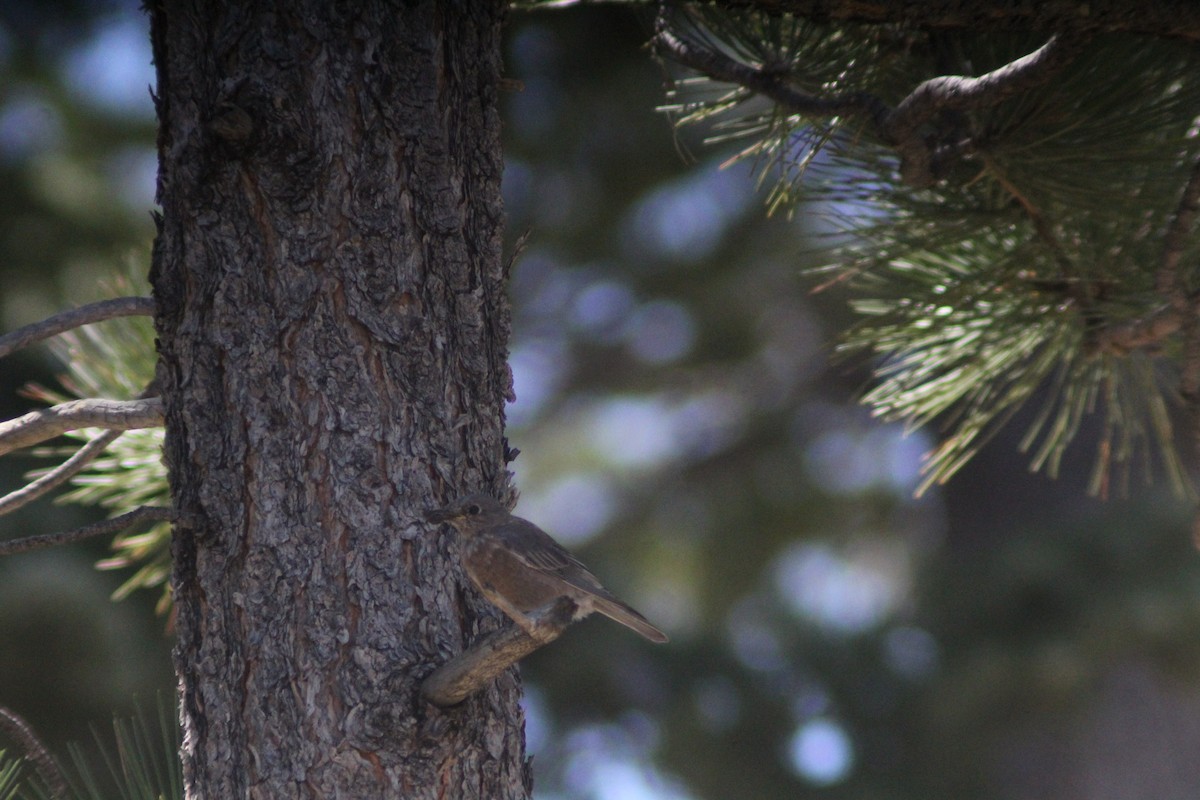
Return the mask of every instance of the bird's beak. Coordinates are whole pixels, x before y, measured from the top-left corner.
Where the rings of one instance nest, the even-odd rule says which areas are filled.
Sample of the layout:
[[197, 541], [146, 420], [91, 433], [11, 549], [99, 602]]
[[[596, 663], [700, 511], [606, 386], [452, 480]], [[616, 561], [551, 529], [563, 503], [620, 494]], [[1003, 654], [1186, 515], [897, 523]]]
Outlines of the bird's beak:
[[452, 519], [453, 515], [449, 512], [447, 508], [439, 508], [437, 509], [427, 510], [424, 514], [426, 520], [432, 522], [439, 523], [446, 522]]

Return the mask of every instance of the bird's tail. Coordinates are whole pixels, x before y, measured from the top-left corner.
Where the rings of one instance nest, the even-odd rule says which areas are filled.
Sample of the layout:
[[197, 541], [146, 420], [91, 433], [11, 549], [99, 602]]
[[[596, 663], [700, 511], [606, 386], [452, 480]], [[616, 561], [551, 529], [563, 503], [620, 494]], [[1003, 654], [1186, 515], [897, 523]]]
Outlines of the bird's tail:
[[652, 642], [659, 643], [664, 643], [668, 641], [667, 635], [653, 625], [643, 616], [630, 606], [615, 598], [595, 596], [593, 601], [594, 609], [615, 621], [633, 630]]

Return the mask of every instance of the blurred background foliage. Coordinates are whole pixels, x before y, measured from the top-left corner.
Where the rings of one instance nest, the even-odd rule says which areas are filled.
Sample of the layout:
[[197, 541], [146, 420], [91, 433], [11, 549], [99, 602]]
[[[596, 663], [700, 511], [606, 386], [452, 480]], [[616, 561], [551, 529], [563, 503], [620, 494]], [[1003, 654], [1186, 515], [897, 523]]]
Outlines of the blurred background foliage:
[[[720, 168], [744, 143], [704, 146], [700, 128], [675, 133], [661, 113], [666, 75], [643, 46], [653, 32], [648, 12], [593, 6], [513, 13], [507, 31], [506, 69], [522, 86], [504, 97], [509, 238], [530, 230], [529, 246], [513, 270], [515, 402], [509, 419], [521, 513], [556, 534], [614, 588], [672, 634], [670, 646], [654, 648], [602, 621], [590, 621], [526, 661], [528, 735], [539, 799], [750, 798], [1155, 798], [1193, 796], [1200, 790], [1200, 766], [1192, 756], [1200, 739], [1200, 565], [1187, 532], [1190, 510], [1160, 486], [1135, 487], [1129, 498], [1102, 503], [1085, 496], [1091, 456], [1066, 451], [1057, 481], [1031, 475], [1016, 445], [1035, 414], [1024, 412], [948, 485], [913, 498], [933, 435], [875, 421], [855, 401], [868, 385], [871, 363], [829, 361], [837, 336], [854, 322], [843, 292], [812, 293], [817, 237], [829, 228], [817, 213], [767, 216], [752, 162]], [[96, 296], [130, 262], [147, 269], [155, 163], [148, 25], [133, 2], [54, 3], [8, 0], [0, 10], [0, 258], [0, 331]], [[57, 747], [173, 681], [156, 591], [107, 602], [131, 574], [93, 569], [112, 552], [98, 543], [0, 560], [0, 702], [24, 715]], [[44, 347], [0, 364], [0, 409], [6, 419], [29, 409], [18, 389], [29, 382], [51, 385], [67, 366]], [[45, 502], [0, 519], [2, 538], [72, 527], [104, 512]], [[42, 462], [9, 456], [0, 463], [4, 492]]]

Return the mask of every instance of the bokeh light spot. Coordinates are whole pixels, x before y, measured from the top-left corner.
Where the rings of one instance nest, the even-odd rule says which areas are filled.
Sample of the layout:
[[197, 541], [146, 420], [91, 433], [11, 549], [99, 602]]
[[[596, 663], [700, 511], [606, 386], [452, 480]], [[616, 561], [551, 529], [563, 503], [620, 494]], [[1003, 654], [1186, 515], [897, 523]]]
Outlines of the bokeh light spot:
[[788, 663], [778, 638], [767, 622], [762, 609], [753, 597], [749, 597], [736, 604], [726, 619], [726, 627], [732, 651], [737, 659], [746, 667], [759, 672], [774, 672], [784, 669]]
[[127, 147], [119, 150], [110, 157], [106, 166], [107, 177], [116, 188], [119, 195], [131, 208], [142, 210], [154, 206], [158, 168], [158, 156], [153, 147]]
[[625, 334], [629, 348], [638, 359], [647, 364], [661, 364], [676, 361], [689, 354], [696, 339], [696, 325], [691, 314], [681, 304], [669, 301], [655, 301], [642, 306], [630, 318]]
[[516, 426], [530, 424], [548, 401], [558, 392], [566, 377], [566, 371], [569, 360], [566, 356], [567, 347], [563, 341], [548, 339], [531, 339], [515, 346], [509, 357], [509, 364], [512, 371], [514, 389], [517, 399], [507, 410], [509, 424]]
[[551, 715], [542, 691], [538, 687], [526, 682], [520, 703], [525, 717], [525, 732], [527, 752], [531, 755], [535, 755], [543, 750], [551, 740], [554, 732]]
[[804, 452], [806, 470], [813, 481], [827, 491], [842, 494], [852, 494], [874, 489], [882, 489], [904, 496], [910, 495], [920, 479], [922, 455], [929, 445], [925, 435], [919, 432], [907, 434], [900, 425], [872, 425], [864, 428], [848, 422], [825, 432], [809, 443]]
[[939, 648], [936, 640], [929, 632], [917, 627], [902, 626], [890, 630], [883, 639], [883, 652], [885, 661], [892, 670], [899, 675], [912, 679], [919, 679], [931, 676], [937, 669], [939, 662]]
[[854, 753], [852, 742], [842, 726], [829, 719], [816, 719], [804, 722], [795, 732], [788, 743], [788, 761], [793, 770], [808, 782], [821, 786], [828, 786], [844, 780], [852, 770]]
[[0, 159], [12, 162], [59, 147], [63, 138], [62, 120], [58, 110], [37, 92], [32, 90], [18, 90], [11, 93], [8, 99], [0, 109]]
[[678, 453], [669, 418], [669, 411], [666, 404], [654, 398], [619, 397], [597, 405], [587, 426], [594, 447], [614, 464], [629, 467], [649, 467], [663, 462]]
[[903, 598], [907, 589], [906, 572], [898, 562], [903, 560], [900, 554], [890, 559], [887, 553], [868, 550], [859, 554], [843, 555], [826, 544], [805, 542], [790, 546], [775, 561], [775, 585], [782, 598], [795, 613], [827, 629], [848, 634], [861, 633], [881, 623]]
[[693, 696], [694, 707], [701, 726], [711, 733], [723, 733], [738, 723], [742, 715], [742, 701], [735, 684], [728, 677], [718, 676], [703, 681], [695, 688]]
[[572, 322], [583, 331], [594, 334], [602, 334], [617, 327], [627, 318], [635, 303], [634, 295], [631, 289], [623, 283], [607, 280], [594, 283], [586, 287], [576, 296], [572, 310]]
[[568, 546], [584, 542], [596, 535], [610, 520], [617, 507], [617, 499], [612, 488], [604, 478], [594, 475], [576, 473], [565, 476], [551, 483], [536, 494], [523, 497], [520, 514], [538, 520], [538, 524], [553, 532], [558, 540]]
[[147, 19], [141, 14], [132, 12], [112, 17], [99, 27], [95, 34], [68, 54], [64, 63], [65, 78], [72, 91], [81, 101], [98, 108], [120, 114], [137, 114], [146, 118], [153, 118], [155, 112], [148, 90], [156, 81], [152, 60], [152, 56]]
[[720, 170], [713, 168], [699, 170], [693, 175], [669, 184], [651, 192], [635, 206], [631, 216], [632, 237], [628, 237], [629, 246], [638, 248], [637, 257], [643, 258], [646, 252], [659, 257], [691, 262], [708, 257], [719, 244], [727, 229], [745, 210], [753, 194], [745, 171], [741, 169]]

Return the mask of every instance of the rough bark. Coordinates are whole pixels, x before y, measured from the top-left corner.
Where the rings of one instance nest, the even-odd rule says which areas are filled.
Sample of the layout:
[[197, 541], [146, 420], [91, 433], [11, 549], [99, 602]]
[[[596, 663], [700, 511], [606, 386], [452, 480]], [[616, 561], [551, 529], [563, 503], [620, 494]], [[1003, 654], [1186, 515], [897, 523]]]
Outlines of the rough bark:
[[453, 544], [421, 512], [467, 490], [504, 489], [503, 407], [512, 389], [506, 359], [508, 312], [502, 276], [498, 82], [501, 3], [241, 2], [160, 2], [151, 7], [160, 123], [160, 224], [153, 269], [167, 438], [165, 451], [175, 503], [191, 525], [176, 531], [173, 547], [184, 768], [189, 798], [522, 798], [529, 794], [517, 676], [510, 671], [490, 689], [445, 712], [419, 700], [420, 681], [494, 620], [464, 587]]

